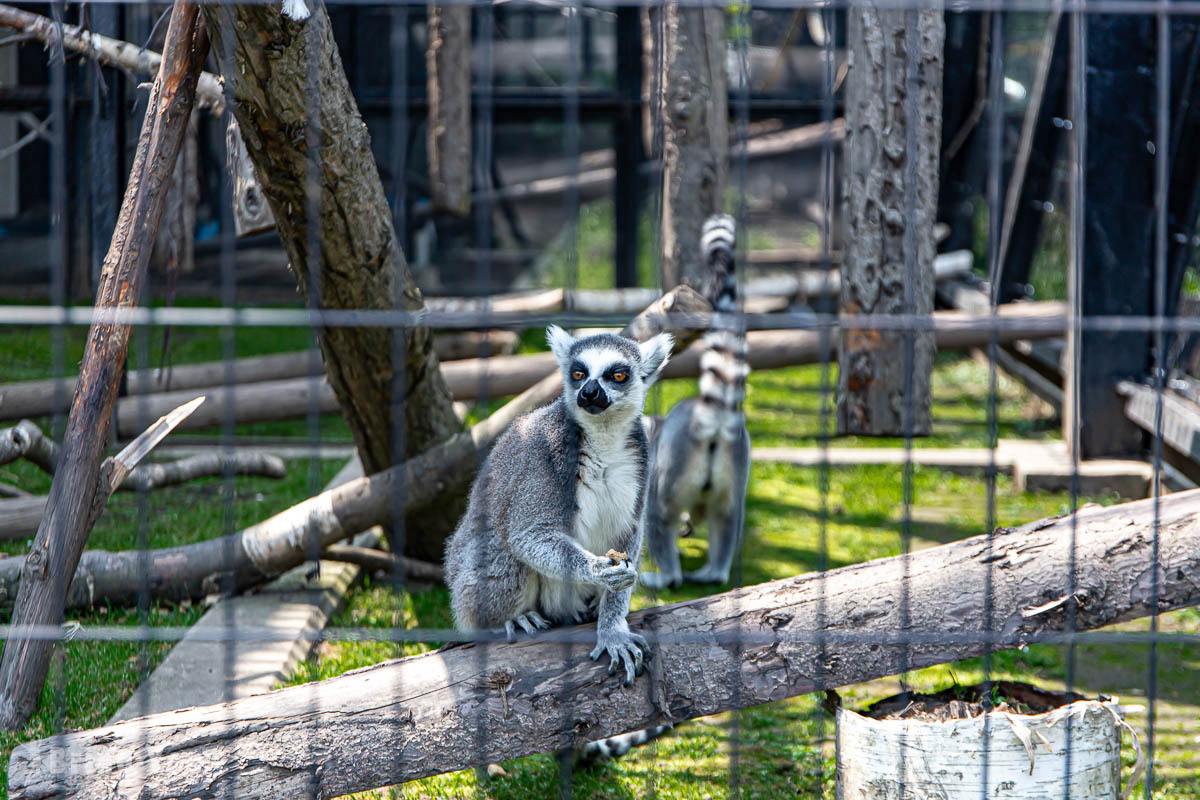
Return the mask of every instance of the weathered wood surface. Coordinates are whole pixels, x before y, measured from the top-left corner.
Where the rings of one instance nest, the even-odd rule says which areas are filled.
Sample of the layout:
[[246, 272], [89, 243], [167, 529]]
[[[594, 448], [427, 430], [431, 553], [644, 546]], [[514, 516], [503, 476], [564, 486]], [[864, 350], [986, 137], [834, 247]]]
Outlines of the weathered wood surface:
[[[243, 138], [276, 220], [276, 226], [306, 303], [315, 308], [419, 311], [424, 305], [396, 236], [392, 216], [372, 153], [369, 136], [344, 71], [324, 4], [314, 1], [311, 16], [299, 25], [279, 13], [277, 6], [258, 4], [209, 4], [203, 9], [212, 32], [216, 56]], [[430, 330], [410, 327], [400, 337], [384, 326], [322, 327], [318, 332], [326, 372], [344, 413], [367, 473], [377, 472], [440, 444], [463, 430], [439, 370]], [[469, 474], [447, 475], [441, 502], [406, 521], [405, 530], [421, 532], [404, 543], [407, 555], [436, 560], [465, 505]], [[402, 451], [392, 445], [397, 404], [403, 406]], [[310, 175], [315, 171], [319, 192], [309, 193]]]
[[[131, 326], [99, 321], [90, 330], [63, 442], [61, 466], [55, 473], [42, 522], [28, 557], [22, 559], [23, 573], [13, 615], [14, 632], [6, 642], [0, 666], [0, 724], [10, 729], [22, 726], [35, 709], [46, 674], [54, 642], [29, 636], [29, 626], [58, 624], [62, 618], [68, 587], [97, 515], [96, 498], [107, 480], [101, 469]], [[208, 52], [208, 38], [196, 6], [177, 0], [172, 12], [158, 76], [153, 83], [130, 176], [112, 240], [103, 267], [95, 304], [98, 309], [126, 309], [134, 307], [140, 299], [154, 237], [162, 214], [169, 183], [195, 101], [197, 81]]]
[[[220, 476], [226, 474], [282, 478], [287, 474], [283, 459], [270, 453], [240, 450], [229, 453], [219, 452], [200, 454], [172, 461], [140, 463], [129, 472], [117, 488], [128, 491], [147, 491], [188, 482], [201, 477]], [[32, 422], [26, 420], [11, 428], [0, 430], [0, 465], [23, 457], [48, 473], [55, 474], [60, 462], [61, 451], [58, 445]]]
[[[586, 656], [595, 636], [590, 626], [552, 631], [529, 641], [458, 646], [373, 667], [325, 681], [223, 704], [179, 711], [18, 745], [8, 765], [10, 798], [158, 798], [233, 795], [240, 798], [329, 797], [556, 748], [621, 732], [762, 703], [1042, 640], [1070, 630], [1089, 630], [1152, 613], [1153, 576], [1157, 575], [1158, 612], [1200, 603], [1200, 490], [1161, 498], [1158, 533], [1159, 563], [1153, 567], [1154, 500], [1080, 510], [1076, 516], [1050, 519], [910, 554], [764, 584], [635, 613], [629, 624], [651, 640], [654, 653], [649, 672], [627, 689]], [[991, 585], [990, 631], [985, 623], [985, 589]]]
[[[934, 296], [935, 218], [938, 188], [944, 24], [942, 12], [862, 7], [847, 13], [848, 75], [846, 89], [844, 252], [839, 308], [842, 314], [911, 314], [915, 320], [932, 313]], [[926, 332], [849, 330], [842, 330], [838, 377], [838, 432], [844, 434], [881, 435], [927, 435], [932, 427], [930, 385], [935, 347], [933, 336]]]
[[661, 113], [663, 124], [662, 268], [665, 286], [686, 283], [706, 297], [716, 297], [715, 287], [704, 286], [706, 267], [700, 256], [699, 246], [702, 224], [710, 215], [723, 212], [729, 160], [728, 97], [724, 9], [670, 4], [663, 6], [662, 45]]
[[431, 198], [435, 210], [465, 217], [471, 210], [472, 140], [471, 107], [472, 103], [471, 4], [453, 3], [430, 3], [428, 12], [426, 63], [429, 106], [427, 129], [427, 145]]

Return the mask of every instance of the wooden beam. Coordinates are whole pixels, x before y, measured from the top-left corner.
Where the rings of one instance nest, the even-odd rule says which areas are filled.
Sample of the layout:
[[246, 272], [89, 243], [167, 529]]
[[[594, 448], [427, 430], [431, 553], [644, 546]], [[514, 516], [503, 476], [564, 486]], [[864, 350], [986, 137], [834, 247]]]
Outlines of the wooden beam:
[[[591, 626], [556, 629], [515, 643], [465, 644], [364, 669], [328, 680], [217, 705], [154, 715], [94, 730], [72, 732], [16, 746], [9, 763], [9, 796], [15, 800], [52, 797], [150, 800], [179, 797], [333, 797], [532, 753], [547, 752], [630, 730], [759, 704], [1050, 639], [1200, 602], [1200, 491], [1192, 491], [1152, 501], [1098, 507], [909, 554], [768, 583], [631, 614], [630, 625], [653, 643], [649, 673], [626, 689], [587, 655], [595, 636]], [[1155, 597], [1146, 571], [1157, 546], [1159, 574]]]

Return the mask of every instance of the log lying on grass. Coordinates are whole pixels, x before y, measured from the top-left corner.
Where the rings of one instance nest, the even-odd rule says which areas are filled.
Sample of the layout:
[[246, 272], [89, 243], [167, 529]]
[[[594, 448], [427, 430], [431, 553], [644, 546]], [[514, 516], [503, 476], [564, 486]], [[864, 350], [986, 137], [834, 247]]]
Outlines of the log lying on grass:
[[[268, 453], [239, 450], [228, 453], [207, 453], [167, 462], [145, 462], [138, 464], [116, 489], [127, 491], [146, 491], [182, 484], [198, 478], [230, 475], [281, 478], [286, 477], [286, 468], [281, 457]], [[57, 470], [60, 456], [59, 446], [36, 425], [26, 419], [12, 428], [0, 430], [0, 465], [22, 457], [51, 474]]]
[[[138, 405], [133, 396], [187, 390], [218, 391], [227, 384], [239, 385], [323, 376], [326, 370], [319, 351], [307, 350], [240, 358], [228, 362], [218, 361], [174, 366], [168, 372], [157, 369], [131, 370], [127, 373], [125, 391], [130, 396], [119, 403], [118, 414], [134, 415]], [[0, 385], [0, 420], [12, 420], [49, 414], [67, 410], [78, 379], [72, 377], [57, 380], [45, 379]], [[434, 339], [434, 349], [441, 361], [479, 357], [481, 352], [508, 353], [515, 349], [518, 337], [513, 331], [450, 331], [437, 334]], [[338, 410], [335, 400], [331, 410]]]
[[[226, 415], [226, 397], [232, 396], [238, 422], [259, 421], [303, 417], [311, 410], [311, 391], [316, 385], [318, 410], [327, 414], [339, 410], [331, 389], [326, 383], [302, 378], [236, 386], [228, 394], [219, 388], [184, 425], [188, 428], [220, 426]], [[440, 364], [443, 375], [455, 401], [474, 401], [484, 396], [503, 397], [525, 390], [555, 368], [552, 355], [545, 353], [453, 361]], [[823, 358], [836, 357], [836, 350], [830, 350], [830, 335], [814, 330], [786, 330], [778, 331], [751, 331], [747, 337], [751, 368], [766, 369], [820, 362]], [[995, 335], [998, 342], [1060, 336], [1066, 325], [1066, 309], [1062, 303], [1050, 301], [1013, 304], [1000, 307]], [[938, 349], [959, 349], [986, 345], [993, 334], [989, 315], [958, 311], [938, 311], [932, 315]], [[137, 434], [139, 422], [181, 402], [189, 392], [155, 394], [144, 398], [123, 398], [118, 405], [119, 430], [123, 437]], [[702, 346], [696, 345], [677, 355], [665, 368], [664, 378], [697, 377]]]
[[17, 746], [8, 764], [10, 798], [153, 798], [234, 796], [241, 798], [332, 797], [476, 765], [564, 747], [629, 730], [735, 709], [1045, 640], [1071, 629], [1088, 630], [1152, 613], [1200, 603], [1200, 494], [1199, 490], [1160, 499], [1157, 570], [1151, 564], [1155, 536], [1153, 499], [1103, 509], [1091, 505], [1072, 517], [1043, 520], [911, 554], [769, 583], [632, 614], [630, 625], [654, 642], [650, 672], [627, 688], [586, 656], [595, 638], [592, 626], [555, 630], [529, 641], [458, 646], [383, 664], [326, 681], [216, 705], [160, 714]]
[[445, 582], [444, 570], [442, 566], [398, 555], [378, 549], [351, 545], [335, 544], [327, 547], [321, 553], [322, 559], [352, 564], [374, 571], [378, 570], [411, 577], [422, 581]]

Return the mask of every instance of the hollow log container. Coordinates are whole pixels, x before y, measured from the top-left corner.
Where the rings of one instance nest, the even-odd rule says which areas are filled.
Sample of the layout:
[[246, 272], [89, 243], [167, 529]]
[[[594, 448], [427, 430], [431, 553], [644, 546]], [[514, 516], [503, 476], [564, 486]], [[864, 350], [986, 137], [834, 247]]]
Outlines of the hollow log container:
[[843, 707], [837, 710], [837, 799], [843, 800], [993, 800], [1004, 797], [1025, 800], [1118, 800], [1120, 793], [1120, 721], [1116, 704], [1083, 699], [1044, 713], [1029, 715], [995, 711], [968, 719], [874, 719]]

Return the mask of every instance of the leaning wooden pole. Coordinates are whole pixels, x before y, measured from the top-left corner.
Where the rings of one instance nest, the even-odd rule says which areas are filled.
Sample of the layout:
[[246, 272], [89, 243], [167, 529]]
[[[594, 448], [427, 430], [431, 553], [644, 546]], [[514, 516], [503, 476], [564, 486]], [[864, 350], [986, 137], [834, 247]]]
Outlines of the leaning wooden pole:
[[[34, 710], [44, 682], [54, 642], [33, 638], [27, 626], [52, 625], [61, 622], [67, 591], [96, 516], [91, 513], [101, 477], [101, 464], [120, 378], [126, 359], [130, 325], [101, 318], [91, 328], [63, 441], [62, 459], [51, 486], [46, 512], [24, 567], [10, 634], [0, 664], [0, 724], [11, 729], [22, 727]], [[170, 180], [196, 97], [196, 85], [208, 48], [208, 38], [196, 5], [177, 0], [173, 9], [160, 69], [153, 86], [125, 196], [102, 272], [96, 303], [97, 310], [131, 310], [138, 302]]]
[[629, 625], [651, 639], [654, 655], [647, 675], [627, 689], [587, 656], [595, 634], [587, 628], [556, 629], [529, 641], [458, 646], [349, 673], [338, 678], [223, 704], [158, 714], [99, 729], [69, 733], [16, 747], [9, 763], [10, 798], [118, 798], [223, 797], [332, 797], [476, 765], [560, 748], [629, 730], [740, 708], [982, 654], [1200, 603], [1200, 494], [1199, 490], [1161, 498], [1156, 529], [1154, 500], [1099, 507], [910, 554], [764, 584], [632, 614]]

